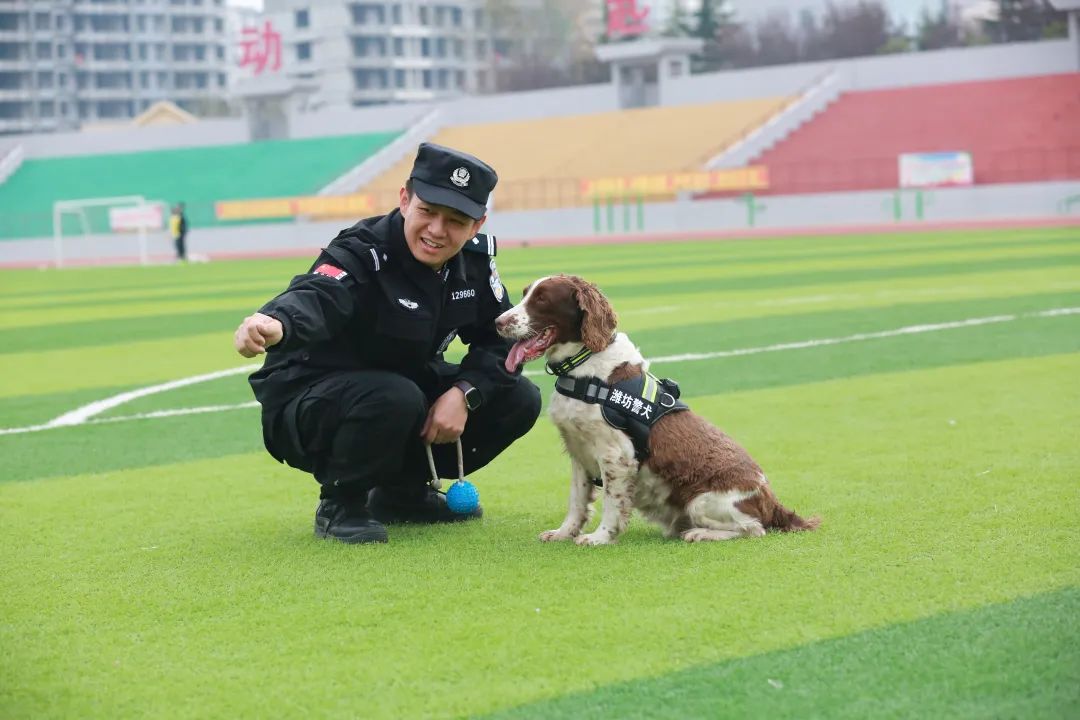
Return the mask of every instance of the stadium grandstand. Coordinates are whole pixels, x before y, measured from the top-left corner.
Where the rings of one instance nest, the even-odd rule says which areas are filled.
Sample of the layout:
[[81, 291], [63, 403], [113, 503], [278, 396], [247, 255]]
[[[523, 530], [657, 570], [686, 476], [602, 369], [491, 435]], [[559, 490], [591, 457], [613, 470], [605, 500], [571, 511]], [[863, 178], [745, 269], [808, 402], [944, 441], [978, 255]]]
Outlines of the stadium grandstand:
[[[273, 140], [255, 143], [123, 153], [27, 159], [0, 190], [0, 239], [52, 235], [52, 207], [54, 200], [133, 195], [185, 202], [191, 224], [202, 228], [219, 224], [213, 205], [218, 199], [267, 198], [312, 195], [354, 165], [362, 162], [397, 137], [397, 133], [375, 133], [294, 140]], [[90, 228], [94, 232], [107, 232], [107, 217], [93, 215]], [[74, 218], [68, 217], [65, 222], [73, 224]]]
[[1075, 179], [1080, 173], [1080, 72], [1027, 78], [1014, 78], [846, 93], [820, 114], [752, 161], [769, 167], [771, 192], [776, 194], [894, 188], [897, 180], [897, 157], [904, 153], [928, 153], [964, 150], [976, 158], [973, 181], [977, 184], [1026, 182]]
[[[488, 159], [501, 174], [487, 228], [510, 241], [636, 233], [732, 233], [820, 227], [890, 225], [918, 222], [1073, 222], [1080, 210], [1080, 76], [1071, 40], [1050, 40], [669, 77], [650, 107], [627, 108], [615, 83], [394, 105], [291, 112], [290, 139], [250, 141], [245, 120], [218, 119], [186, 125], [0, 138], [0, 261], [14, 265], [52, 262], [61, 235], [73, 262], [130, 256], [130, 251], [108, 227], [106, 208], [97, 208], [89, 223], [70, 217], [54, 220], [53, 202], [136, 194], [164, 206], [180, 200], [187, 204], [193, 249], [205, 255], [308, 251], [333, 235], [346, 220], [392, 208], [418, 142], [430, 141], [458, 147]], [[169, 256], [162, 228], [152, 236], [152, 255]], [[257, 237], [245, 229], [259, 223]]]

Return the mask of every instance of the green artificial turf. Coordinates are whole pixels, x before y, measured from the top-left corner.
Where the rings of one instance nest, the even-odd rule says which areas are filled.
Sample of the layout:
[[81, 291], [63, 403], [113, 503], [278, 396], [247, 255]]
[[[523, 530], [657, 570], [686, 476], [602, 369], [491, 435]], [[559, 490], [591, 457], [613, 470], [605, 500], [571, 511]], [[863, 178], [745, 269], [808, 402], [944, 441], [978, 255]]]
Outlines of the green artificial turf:
[[[317, 541], [311, 535], [316, 483], [266, 456], [243, 373], [125, 402], [76, 427], [0, 435], [0, 717], [661, 717], [1072, 717], [1078, 708], [1077, 566], [1080, 448], [1080, 299], [1080, 234], [1075, 229], [503, 250], [498, 267], [513, 294], [541, 273], [580, 272], [612, 294], [626, 330], [647, 356], [749, 352], [655, 363], [654, 371], [678, 378], [693, 409], [727, 430], [761, 462], [783, 503], [825, 519], [817, 532], [694, 546], [669, 540], [637, 518], [616, 547], [588, 549], [536, 542], [565, 512], [569, 469], [548, 419], [475, 477], [487, 513], [481, 522], [451, 527], [393, 527], [386, 547], [348, 547]], [[145, 386], [253, 364], [230, 350], [234, 325], [309, 263], [296, 259], [251, 262], [199, 266], [0, 273], [0, 430], [40, 425], [75, 408]], [[851, 336], [988, 317], [1000, 322], [867, 339]], [[233, 409], [157, 419], [138, 414], [219, 405]], [[831, 339], [837, 344], [783, 349], [780, 344]]]
[[1072, 588], [1002, 604], [905, 623], [776, 652], [684, 670], [653, 678], [608, 686], [484, 716], [488, 720], [611, 717], [646, 720], [749, 716], [775, 718], [903, 718], [1074, 717], [1080, 713], [1080, 654], [1074, 642], [1076, 617], [1080, 614], [1080, 591]]

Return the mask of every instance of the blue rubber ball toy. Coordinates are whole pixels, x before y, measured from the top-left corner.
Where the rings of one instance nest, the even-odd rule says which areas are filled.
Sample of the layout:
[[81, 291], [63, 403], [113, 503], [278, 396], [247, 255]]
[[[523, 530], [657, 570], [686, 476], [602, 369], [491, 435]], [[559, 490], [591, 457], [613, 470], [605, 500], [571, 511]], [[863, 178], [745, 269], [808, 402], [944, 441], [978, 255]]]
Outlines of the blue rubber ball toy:
[[466, 514], [474, 512], [479, 505], [479, 495], [475, 486], [470, 482], [466, 480], [458, 480], [453, 483], [446, 492], [446, 496], [447, 504], [451, 511], [460, 514]]

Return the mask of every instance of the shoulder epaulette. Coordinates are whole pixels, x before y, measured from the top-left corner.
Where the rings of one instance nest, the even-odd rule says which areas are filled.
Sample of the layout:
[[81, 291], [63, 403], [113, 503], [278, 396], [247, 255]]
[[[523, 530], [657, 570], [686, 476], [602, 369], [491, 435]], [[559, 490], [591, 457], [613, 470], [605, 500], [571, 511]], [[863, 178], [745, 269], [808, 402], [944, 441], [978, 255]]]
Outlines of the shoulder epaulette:
[[379, 272], [385, 264], [385, 257], [378, 247], [353, 235], [347, 235], [343, 233], [334, 239], [324, 250], [326, 254], [332, 257], [355, 276], [365, 274], [360, 272], [360, 268], [373, 272]]
[[496, 239], [494, 235], [488, 235], [483, 233], [479, 233], [465, 244], [464, 249], [472, 252], [481, 253], [491, 256], [495, 256], [497, 252]]

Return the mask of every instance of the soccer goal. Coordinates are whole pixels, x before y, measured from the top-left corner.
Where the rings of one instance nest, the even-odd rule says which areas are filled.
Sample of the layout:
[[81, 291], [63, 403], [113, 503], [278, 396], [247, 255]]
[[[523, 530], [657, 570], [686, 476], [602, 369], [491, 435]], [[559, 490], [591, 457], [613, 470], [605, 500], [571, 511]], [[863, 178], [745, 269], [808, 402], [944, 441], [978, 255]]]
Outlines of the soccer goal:
[[[74, 256], [80, 259], [113, 259], [126, 256], [130, 258], [134, 249], [141, 264], [149, 263], [148, 234], [163, 229], [165, 217], [164, 202], [150, 201], [139, 195], [78, 199], [58, 201], [53, 204], [54, 261], [58, 268]], [[135, 239], [135, 246], [122, 240]]]

